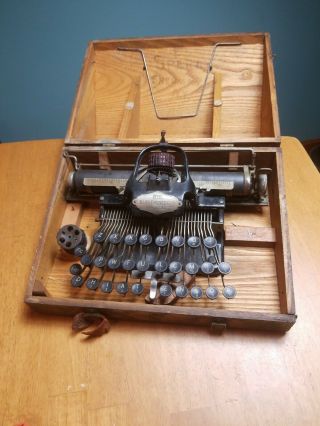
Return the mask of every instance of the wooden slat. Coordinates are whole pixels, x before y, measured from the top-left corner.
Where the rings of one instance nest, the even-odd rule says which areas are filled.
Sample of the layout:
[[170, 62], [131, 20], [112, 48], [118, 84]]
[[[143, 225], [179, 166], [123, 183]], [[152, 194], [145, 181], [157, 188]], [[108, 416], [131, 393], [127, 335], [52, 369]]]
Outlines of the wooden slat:
[[272, 228], [266, 227], [238, 226], [230, 225], [225, 227], [225, 243], [229, 245], [235, 245], [258, 246], [273, 246], [276, 240], [275, 235], [275, 230]]
[[128, 97], [124, 107], [123, 117], [120, 125], [120, 129], [118, 135], [119, 140], [124, 139], [131, 137], [139, 137], [140, 131], [139, 132], [140, 114], [140, 80], [136, 81], [133, 81], [130, 88]]
[[81, 219], [83, 208], [83, 204], [79, 203], [67, 203], [65, 209], [65, 210], [61, 224], [61, 227], [70, 224], [79, 225]]
[[222, 97], [222, 75], [220, 72], [216, 72], [215, 74], [214, 72], [214, 87], [213, 110], [213, 116], [212, 133], [212, 137], [215, 138], [219, 137], [221, 132], [221, 119]]
[[264, 50], [263, 72], [263, 76], [261, 110], [261, 127], [260, 132], [261, 136], [271, 136], [280, 137], [280, 129], [278, 108], [277, 101], [276, 89], [274, 71], [272, 64], [273, 64], [273, 59], [270, 39], [270, 35], [266, 34]]

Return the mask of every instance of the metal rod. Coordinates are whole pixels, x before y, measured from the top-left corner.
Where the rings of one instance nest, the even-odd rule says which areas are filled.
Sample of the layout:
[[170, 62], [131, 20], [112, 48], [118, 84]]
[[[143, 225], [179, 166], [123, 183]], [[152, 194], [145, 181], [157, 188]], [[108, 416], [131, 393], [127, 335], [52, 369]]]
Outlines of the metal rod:
[[151, 79], [149, 72], [146, 58], [143, 49], [138, 48], [118, 47], [117, 50], [127, 52], [135, 52], [140, 53], [143, 63], [146, 74], [151, 97], [155, 113], [157, 118], [163, 120], [179, 119], [190, 118], [196, 117], [198, 115], [205, 89], [209, 75], [212, 70], [212, 65], [215, 55], [217, 48], [223, 46], [230, 46], [241, 45], [241, 42], [219, 42], [214, 44], [209, 61], [204, 81], [196, 108], [195, 112], [191, 114], [187, 114], [170, 116], [164, 116], [159, 113], [156, 102], [153, 90]]

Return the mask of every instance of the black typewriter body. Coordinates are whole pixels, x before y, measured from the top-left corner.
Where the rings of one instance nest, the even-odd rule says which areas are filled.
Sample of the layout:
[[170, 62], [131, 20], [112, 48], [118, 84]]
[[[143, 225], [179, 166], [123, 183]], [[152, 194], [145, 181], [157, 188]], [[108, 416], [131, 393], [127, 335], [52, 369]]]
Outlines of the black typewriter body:
[[[76, 156], [65, 154], [72, 164], [73, 170], [69, 176], [65, 197], [68, 202], [99, 202], [99, 224], [90, 241], [84, 230], [72, 223], [65, 225], [57, 232], [57, 243], [78, 261], [71, 265], [71, 286], [76, 289], [85, 286], [90, 290], [109, 294], [114, 291], [124, 296], [129, 293], [137, 297], [145, 292], [145, 282], [149, 283], [145, 303], [172, 304], [184, 297], [216, 299], [222, 294], [226, 299], [233, 299], [237, 292], [235, 287], [224, 283], [224, 276], [232, 272], [232, 267], [224, 255], [224, 213], [228, 205], [244, 206], [254, 208], [268, 204], [267, 184], [269, 169], [256, 168], [254, 150], [242, 148], [249, 155], [250, 163], [240, 166], [231, 166], [227, 164], [189, 165], [188, 156], [182, 147], [170, 144], [165, 139], [165, 132], [162, 132], [160, 142], [142, 149], [131, 169], [127, 167], [119, 170], [116, 166], [103, 168], [86, 164], [80, 164]], [[205, 291], [197, 285], [197, 276], [208, 279]], [[222, 292], [217, 288], [213, 279], [221, 276]]]

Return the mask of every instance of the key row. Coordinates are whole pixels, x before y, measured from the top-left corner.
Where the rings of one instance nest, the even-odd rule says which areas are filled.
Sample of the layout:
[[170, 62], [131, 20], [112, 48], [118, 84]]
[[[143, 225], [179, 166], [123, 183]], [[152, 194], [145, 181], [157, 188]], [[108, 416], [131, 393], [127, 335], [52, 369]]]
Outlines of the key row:
[[[186, 286], [182, 284], [178, 286], [174, 290], [170, 284], [166, 283], [159, 286], [159, 295], [164, 298], [170, 297], [173, 293], [176, 297], [183, 299], [189, 295], [196, 300], [203, 298], [204, 292], [202, 288], [198, 286], [194, 286], [189, 290]], [[130, 291], [133, 295], [140, 296], [144, 291], [144, 285], [140, 282], [133, 283], [130, 288], [127, 282], [120, 282], [115, 284], [115, 288], [118, 294], [125, 295]], [[101, 281], [96, 278], [89, 278], [86, 282], [86, 287], [90, 290], [97, 290], [100, 286], [100, 290], [104, 293], [109, 294], [113, 291], [114, 284], [111, 280], [99, 282]], [[236, 289], [232, 286], [228, 285], [223, 287], [222, 294], [225, 298], [230, 299], [234, 298], [236, 295]], [[216, 287], [209, 285], [205, 291], [205, 295], [212, 300], [216, 299], [219, 295], [219, 291]], [[80, 287], [83, 285], [84, 281], [83, 277], [74, 275], [71, 280], [72, 287]]]
[[[159, 247], [166, 247], [169, 243], [169, 238], [163, 234], [159, 235], [153, 240], [152, 235], [148, 234], [143, 234], [139, 236], [133, 233], [128, 234], [123, 237], [120, 233], [111, 233], [108, 238], [106, 232], [99, 230], [93, 235], [93, 239], [96, 243], [101, 244], [108, 240], [108, 242], [114, 245], [118, 245], [123, 241], [125, 245], [132, 246], [138, 243], [139, 241], [140, 245], [146, 246], [150, 245], [154, 241], [155, 245]], [[201, 242], [200, 237], [196, 236], [189, 236], [186, 240], [187, 245], [191, 248], [196, 248], [200, 246]], [[180, 235], [176, 235], [171, 239], [171, 243], [173, 247], [180, 248], [185, 244], [185, 238]], [[208, 236], [203, 239], [203, 245], [209, 249], [213, 249], [217, 244], [217, 240], [212, 236]]]
[[[207, 261], [203, 262], [200, 266], [197, 262], [189, 262], [183, 267], [182, 263], [178, 261], [173, 261], [169, 263], [165, 260], [158, 260], [153, 267], [156, 272], [161, 273], [168, 271], [174, 274], [180, 273], [183, 269], [190, 275], [196, 275], [200, 270], [203, 275], [212, 275], [217, 268], [220, 274], [226, 275], [231, 272], [231, 267], [229, 263], [225, 262], [221, 262], [217, 264]], [[89, 266], [92, 264], [101, 269], [105, 268], [106, 266], [111, 270], [115, 270], [122, 269], [129, 272], [135, 269], [141, 272], [149, 271], [151, 266], [148, 261], [144, 258], [136, 262], [131, 258], [124, 259], [123, 261], [118, 257], [113, 257], [109, 259], [102, 255], [97, 256], [94, 260], [89, 254], [85, 254], [81, 259], [82, 266]], [[70, 266], [70, 273], [73, 275], [80, 275], [84, 269], [80, 264], [75, 263]]]

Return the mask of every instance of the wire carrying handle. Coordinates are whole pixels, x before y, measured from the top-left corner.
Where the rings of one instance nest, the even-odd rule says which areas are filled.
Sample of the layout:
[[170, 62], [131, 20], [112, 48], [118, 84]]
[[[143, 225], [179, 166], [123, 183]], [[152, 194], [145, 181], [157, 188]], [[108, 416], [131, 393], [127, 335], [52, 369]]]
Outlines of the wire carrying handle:
[[155, 98], [152, 84], [148, 68], [147, 61], [143, 49], [137, 48], [122, 47], [118, 47], [117, 50], [125, 52], [135, 52], [140, 53], [143, 63], [147, 78], [149, 88], [154, 110], [157, 118], [161, 120], [181, 119], [188, 118], [192, 118], [197, 116], [199, 112], [202, 100], [207, 82], [209, 75], [212, 69], [212, 66], [216, 52], [218, 47], [227, 46], [236, 46], [242, 44], [239, 42], [219, 42], [214, 44], [208, 65], [206, 74], [197, 105], [195, 112], [191, 114], [187, 114], [170, 116], [164, 116], [159, 113], [156, 102]]

